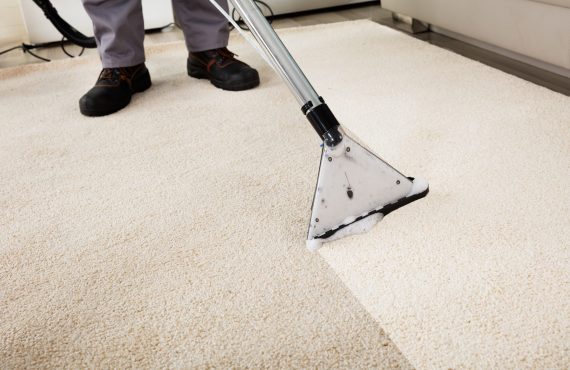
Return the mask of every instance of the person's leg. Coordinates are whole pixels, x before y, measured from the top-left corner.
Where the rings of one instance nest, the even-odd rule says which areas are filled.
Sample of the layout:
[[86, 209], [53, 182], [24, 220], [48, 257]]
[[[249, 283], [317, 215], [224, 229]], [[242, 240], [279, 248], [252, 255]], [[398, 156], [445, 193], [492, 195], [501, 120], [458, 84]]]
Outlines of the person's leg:
[[95, 37], [102, 62], [104, 68], [129, 67], [144, 63], [145, 59], [143, 41], [144, 43], [144, 22], [143, 18], [141, 0], [82, 0], [85, 9], [93, 23]]
[[[176, 21], [183, 30], [189, 55], [187, 62], [187, 70], [189, 75], [196, 78], [209, 79], [214, 86], [227, 90], [237, 91], [249, 89], [259, 86], [259, 73], [245, 63], [235, 59], [234, 54], [226, 48], [229, 37], [228, 21], [208, 0], [172, 0]], [[228, 0], [216, 0], [223, 9], [228, 10]]]
[[[176, 21], [183, 31], [187, 48], [189, 52], [198, 52], [226, 47], [228, 43], [229, 33], [228, 23], [225, 17], [207, 0], [172, 0]], [[227, 0], [217, 0], [218, 4], [228, 12], [228, 4]]]
[[141, 0], [83, 0], [84, 7], [92, 20], [94, 27], [94, 32], [103, 67], [95, 86], [79, 99], [79, 105], [81, 113], [88, 116], [100, 116], [113, 113], [123, 108], [129, 104], [133, 94], [148, 89], [151, 85], [150, 75], [144, 63], [144, 24], [142, 11]]

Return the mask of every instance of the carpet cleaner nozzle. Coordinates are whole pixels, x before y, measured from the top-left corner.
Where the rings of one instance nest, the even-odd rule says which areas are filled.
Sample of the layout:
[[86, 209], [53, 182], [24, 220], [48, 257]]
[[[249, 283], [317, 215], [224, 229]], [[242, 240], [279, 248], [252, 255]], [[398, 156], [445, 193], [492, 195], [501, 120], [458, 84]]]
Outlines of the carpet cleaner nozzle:
[[342, 141], [333, 147], [323, 145], [319, 173], [312, 208], [307, 240], [307, 248], [314, 252], [325, 243], [347, 236], [367, 232], [386, 215], [403, 206], [427, 195], [430, 189], [426, 180], [406, 177], [349, 136], [344, 133]]
[[349, 235], [367, 231], [390, 212], [417, 199], [424, 197], [428, 192], [428, 185], [426, 181], [406, 177], [343, 132], [338, 121], [322, 97], [317, 93], [283, 43], [253, 0], [230, 0], [257, 42], [250, 40], [233, 19], [215, 0], [210, 0], [213, 6], [217, 8], [251, 44], [275, 71], [282, 77], [301, 106], [301, 110], [323, 142], [323, 149], [308, 234], [307, 245], [310, 250], [317, 250], [323, 243]]

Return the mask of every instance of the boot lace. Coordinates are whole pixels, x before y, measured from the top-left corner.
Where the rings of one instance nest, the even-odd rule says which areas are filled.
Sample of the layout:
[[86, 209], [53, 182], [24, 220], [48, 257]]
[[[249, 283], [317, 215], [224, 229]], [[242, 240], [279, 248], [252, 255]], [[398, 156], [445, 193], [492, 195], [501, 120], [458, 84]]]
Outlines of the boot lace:
[[99, 78], [99, 80], [115, 80], [119, 77], [120, 73], [119, 68], [104, 68], [101, 72]]
[[216, 53], [216, 60], [221, 63], [222, 62], [228, 59], [231, 60], [236, 60], [235, 56], [237, 56], [238, 55], [230, 51], [225, 47], [224, 48], [220, 48], [215, 51]]
[[98, 81], [101, 82], [108, 82], [117, 83], [121, 80], [127, 81], [129, 84], [131, 81], [131, 72], [126, 68], [121, 67], [119, 68], [103, 68], [100, 74]]

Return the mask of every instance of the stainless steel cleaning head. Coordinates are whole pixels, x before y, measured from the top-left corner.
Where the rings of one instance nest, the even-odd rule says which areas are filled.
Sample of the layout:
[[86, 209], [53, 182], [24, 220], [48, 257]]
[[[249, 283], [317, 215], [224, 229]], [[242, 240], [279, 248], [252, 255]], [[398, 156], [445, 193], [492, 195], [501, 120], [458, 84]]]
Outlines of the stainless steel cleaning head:
[[367, 232], [386, 215], [396, 209], [427, 195], [429, 188], [426, 180], [409, 178], [402, 174], [347, 135], [343, 132], [343, 140], [334, 147], [323, 145], [319, 172], [313, 202], [307, 240], [307, 247], [313, 251], [319, 248], [323, 243], [341, 238], [349, 235]]

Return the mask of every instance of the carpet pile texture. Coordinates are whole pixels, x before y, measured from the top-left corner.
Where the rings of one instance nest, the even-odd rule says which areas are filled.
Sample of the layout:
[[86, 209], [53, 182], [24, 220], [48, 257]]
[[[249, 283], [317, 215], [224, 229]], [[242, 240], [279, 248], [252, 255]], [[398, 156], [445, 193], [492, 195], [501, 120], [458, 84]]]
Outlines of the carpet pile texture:
[[0, 362], [3, 367], [136, 367], [469, 368], [568, 368], [570, 364], [570, 248], [570, 99], [366, 20], [278, 31], [319, 93], [325, 98], [342, 123], [405, 175], [427, 177], [431, 188], [429, 196], [390, 215], [369, 233], [330, 243], [314, 255], [306, 251], [304, 241], [318, 166], [320, 143], [284, 84], [241, 39], [232, 36], [230, 48], [261, 71], [262, 84], [258, 89], [232, 94], [185, 75], [185, 51], [182, 42], [148, 48], [148, 63], [154, 87], [136, 96], [129, 107], [111, 116], [94, 119], [80, 116], [76, 100], [92, 85], [100, 67], [97, 59], [87, 58], [0, 70]]

